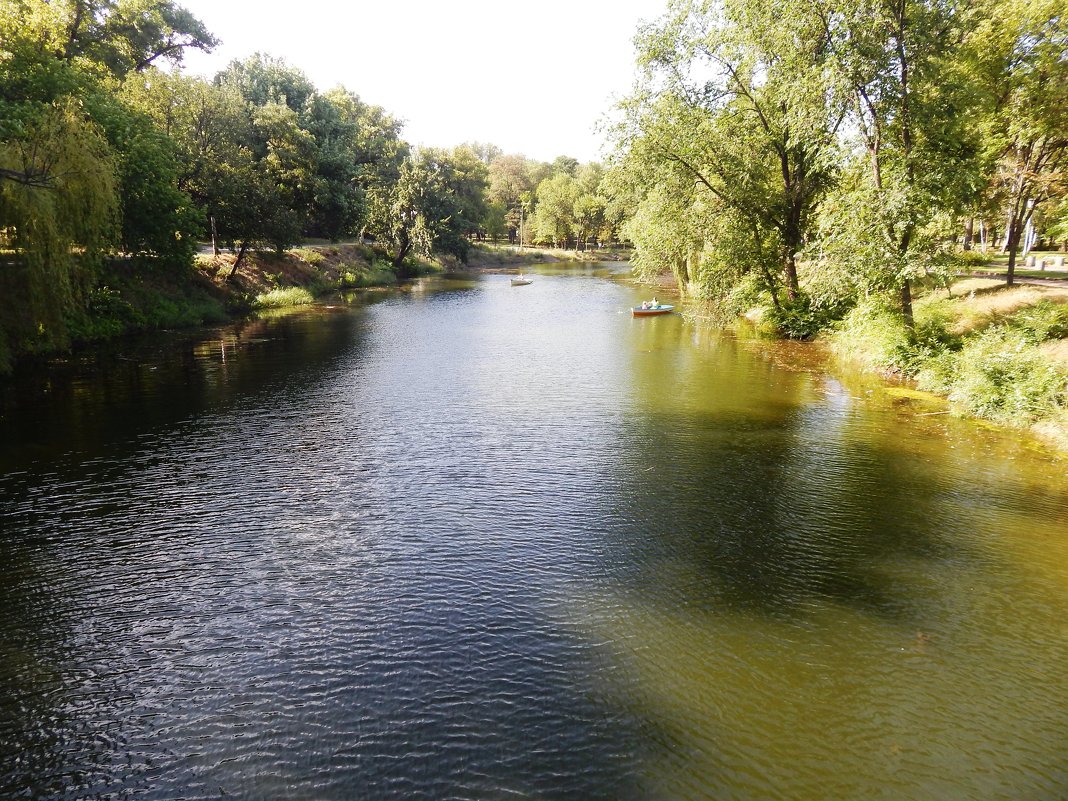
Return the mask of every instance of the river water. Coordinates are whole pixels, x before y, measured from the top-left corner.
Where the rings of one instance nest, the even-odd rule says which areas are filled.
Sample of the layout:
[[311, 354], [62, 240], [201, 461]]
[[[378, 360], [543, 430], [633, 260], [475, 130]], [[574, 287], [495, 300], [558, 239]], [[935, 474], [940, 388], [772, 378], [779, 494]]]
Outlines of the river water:
[[0, 428], [0, 797], [49, 799], [714, 799], [814, 801], [833, 799], [1064, 799], [1068, 788], [1068, 486], [1061, 464], [1015, 438], [958, 419], [862, 376], [827, 366], [814, 347], [750, 341], [671, 317], [630, 318], [639, 291], [600, 268], [544, 269], [530, 286], [512, 288], [504, 275], [428, 280], [404, 290], [125, 349], [44, 379], [30, 375], [6, 390]]

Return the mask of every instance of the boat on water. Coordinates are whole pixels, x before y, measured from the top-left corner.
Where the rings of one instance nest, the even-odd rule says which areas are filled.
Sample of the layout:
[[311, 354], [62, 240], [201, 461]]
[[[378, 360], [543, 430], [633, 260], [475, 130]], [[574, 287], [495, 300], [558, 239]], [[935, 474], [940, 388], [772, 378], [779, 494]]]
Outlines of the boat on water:
[[673, 311], [674, 305], [664, 304], [649, 305], [643, 304], [642, 306], [632, 307], [632, 316], [649, 316], [667, 314]]
[[511, 278], [511, 286], [522, 286], [531, 284], [534, 280], [521, 275]]

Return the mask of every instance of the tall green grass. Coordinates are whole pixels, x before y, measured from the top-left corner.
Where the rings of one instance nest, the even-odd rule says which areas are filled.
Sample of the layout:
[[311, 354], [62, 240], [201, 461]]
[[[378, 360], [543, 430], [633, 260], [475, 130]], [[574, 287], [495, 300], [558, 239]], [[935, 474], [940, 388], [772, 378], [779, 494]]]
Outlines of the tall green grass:
[[314, 303], [315, 299], [309, 291], [302, 287], [277, 288], [268, 292], [257, 295], [253, 301], [253, 307], [257, 309], [265, 309], [280, 308], [303, 305]]
[[930, 360], [920, 370], [917, 377], [919, 387], [943, 394], [968, 414], [1005, 423], [1020, 425], [1032, 423], [1064, 408], [1068, 389], [1068, 372], [1047, 360], [1027, 332], [1006, 326], [987, 329], [968, 339], [959, 351], [946, 352]]
[[1044, 301], [970, 335], [952, 334], [954, 318], [946, 303], [933, 303], [917, 307], [916, 327], [911, 331], [891, 308], [871, 301], [859, 305], [844, 319], [831, 339], [835, 351], [872, 366], [916, 378], [919, 388], [944, 395], [964, 414], [1014, 425], [1027, 425], [1059, 413], [1068, 403], [1068, 372], [1045, 357], [1039, 349], [1040, 342], [1068, 335], [1068, 307]]

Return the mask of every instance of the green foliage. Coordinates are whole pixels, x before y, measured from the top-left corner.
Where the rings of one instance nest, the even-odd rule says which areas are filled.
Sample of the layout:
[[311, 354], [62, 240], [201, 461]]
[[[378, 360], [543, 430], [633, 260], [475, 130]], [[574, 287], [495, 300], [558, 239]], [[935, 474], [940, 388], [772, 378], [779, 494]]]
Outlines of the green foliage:
[[1045, 359], [1025, 333], [1002, 327], [995, 327], [986, 330], [969, 340], [959, 352], [948, 352], [930, 361], [918, 374], [920, 387], [944, 394], [960, 408], [971, 415], [1017, 425], [1029, 423], [1064, 407], [1068, 385], [1068, 374]]
[[58, 3], [65, 28], [65, 38], [62, 51], [55, 54], [68, 59], [83, 59], [120, 77], [130, 72], [143, 70], [159, 60], [180, 64], [184, 49], [211, 50], [218, 42], [190, 12], [167, 0], [66, 0]]
[[118, 289], [105, 285], [91, 289], [87, 294], [84, 306], [69, 313], [68, 324], [72, 340], [79, 342], [91, 342], [108, 339], [138, 331], [181, 328], [222, 321], [227, 318], [227, 312], [218, 301], [212, 298], [189, 295], [164, 293], [160, 288], [139, 287], [137, 292], [125, 294]]
[[80, 105], [70, 100], [50, 106], [28, 124], [21, 137], [0, 142], [0, 169], [20, 177], [6, 180], [0, 175], [0, 229], [13, 251], [14, 270], [9, 278], [18, 281], [26, 299], [25, 314], [8, 323], [8, 343], [24, 343], [27, 348], [62, 347], [67, 342], [66, 314], [75, 308], [80, 294], [93, 283], [94, 271], [107, 248], [116, 240], [117, 197], [114, 158], [98, 126], [88, 119]]
[[291, 251], [293, 255], [311, 265], [316, 266], [324, 262], [326, 257], [319, 251], [308, 248], [298, 248]]
[[190, 198], [178, 185], [180, 169], [174, 140], [156, 127], [151, 117], [132, 109], [115, 96], [99, 94], [91, 99], [91, 114], [104, 130], [117, 160], [119, 183], [118, 191], [122, 200], [121, 231], [123, 249], [132, 255], [151, 255], [172, 266], [184, 268], [190, 266], [196, 247], [196, 237], [203, 229], [203, 219]]
[[841, 304], [824, 304], [806, 293], [800, 293], [796, 297], [780, 300], [779, 304], [766, 309], [762, 318], [763, 323], [772, 327], [782, 336], [792, 339], [810, 339], [828, 328], [843, 316], [845, 310]]
[[226, 310], [214, 299], [174, 299], [161, 296], [146, 312], [146, 326], [155, 329], [183, 328], [205, 324], [223, 322], [227, 317]]
[[251, 108], [262, 108], [272, 105], [283, 105], [294, 113], [303, 113], [316, 92], [315, 87], [304, 72], [287, 64], [285, 60], [260, 53], [256, 53], [242, 61], [233, 61], [214, 79], [217, 85], [233, 86]]
[[575, 179], [566, 171], [562, 171], [542, 183], [537, 187], [537, 206], [533, 224], [536, 241], [547, 242], [559, 247], [565, 247], [572, 241], [574, 234], [574, 208], [581, 195], [581, 188]]
[[947, 316], [936, 306], [925, 306], [912, 327], [908, 327], [888, 297], [870, 297], [851, 310], [835, 328], [833, 340], [836, 351], [861, 360], [876, 368], [912, 377], [930, 360], [960, 349], [962, 338], [949, 330]]
[[368, 268], [355, 267], [351, 270], [343, 270], [339, 276], [338, 288], [360, 288], [397, 285], [398, 279], [389, 262], [379, 259], [375, 259]]
[[752, 310], [766, 305], [769, 299], [763, 281], [755, 274], [751, 273], [732, 283], [727, 292], [716, 305], [715, 311], [726, 321], [730, 322], [746, 314]]
[[[639, 62], [646, 72], [646, 83], [622, 106], [623, 118], [614, 131], [620, 154], [615, 161], [613, 185], [624, 188], [641, 218], [641, 231], [631, 224], [624, 229], [635, 235], [639, 262], [647, 242], [661, 241], [678, 222], [656, 219], [644, 201], [656, 193], [670, 193], [686, 218], [682, 226], [704, 236], [696, 249], [687, 241], [675, 255], [673, 269], [688, 261], [685, 287], [701, 296], [725, 296], [724, 286], [704, 286], [704, 278], [722, 279], [726, 263], [738, 278], [756, 270], [769, 292], [786, 297], [798, 294], [797, 256], [811, 233], [814, 210], [834, 179], [841, 112], [833, 100], [826, 26], [817, 7], [792, 0], [771, 4], [732, 0], [723, 3], [674, 3], [660, 24], [646, 28], [638, 39]], [[712, 255], [701, 259], [718, 267], [702, 276], [695, 273], [694, 251]], [[714, 219], [728, 213], [731, 224], [702, 224], [699, 217]]]
[[833, 349], [839, 354], [862, 362], [876, 369], [901, 372], [908, 374], [916, 369], [916, 354], [912, 347], [912, 335], [904, 320], [885, 298], [871, 297], [856, 305], [836, 327], [832, 340]]
[[106, 286], [90, 289], [87, 295], [84, 308], [72, 313], [68, 321], [68, 326], [72, 339], [76, 341], [87, 342], [113, 338], [129, 331], [144, 328], [146, 321], [144, 315], [123, 299], [121, 293]]
[[1047, 299], [1016, 313], [1009, 322], [1009, 327], [1021, 333], [1030, 343], [1037, 344], [1049, 340], [1068, 338], [1068, 305], [1053, 303]]
[[981, 252], [973, 250], [969, 251], [960, 250], [952, 253], [950, 257], [950, 266], [954, 269], [967, 272], [968, 271], [987, 266], [990, 261], [990, 256]]
[[306, 289], [302, 287], [288, 287], [275, 289], [257, 296], [253, 302], [253, 307], [259, 309], [280, 308], [310, 304], [315, 302], [313, 295]]
[[486, 187], [486, 169], [471, 151], [459, 148], [452, 152], [431, 148], [421, 148], [402, 162], [395, 181], [378, 185], [371, 190], [372, 207], [368, 228], [378, 240], [388, 245], [393, 255], [393, 269], [402, 279], [412, 275], [412, 268], [406, 261], [411, 254], [427, 258], [436, 253], [465, 260], [470, 244], [466, 236], [477, 227]]

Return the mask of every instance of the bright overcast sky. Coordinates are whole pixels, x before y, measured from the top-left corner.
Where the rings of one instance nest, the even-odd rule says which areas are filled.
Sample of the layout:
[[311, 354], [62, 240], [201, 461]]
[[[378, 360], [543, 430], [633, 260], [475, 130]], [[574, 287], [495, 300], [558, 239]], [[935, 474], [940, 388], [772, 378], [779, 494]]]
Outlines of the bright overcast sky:
[[564, 154], [585, 161], [600, 159], [602, 141], [594, 126], [631, 87], [635, 76], [633, 38], [641, 21], [652, 22], [661, 16], [668, 0], [539, 0], [511, 3], [498, 0], [380, 0], [350, 3], [310, 0], [287, 4], [259, 0], [179, 0], [223, 42], [210, 56], [191, 51], [186, 58], [186, 72], [210, 77], [234, 59], [242, 59], [258, 51], [277, 57], [304, 71], [321, 91], [340, 84], [405, 121], [404, 137], [414, 144], [448, 147], [467, 141], [492, 142], [505, 151], [547, 161]]

